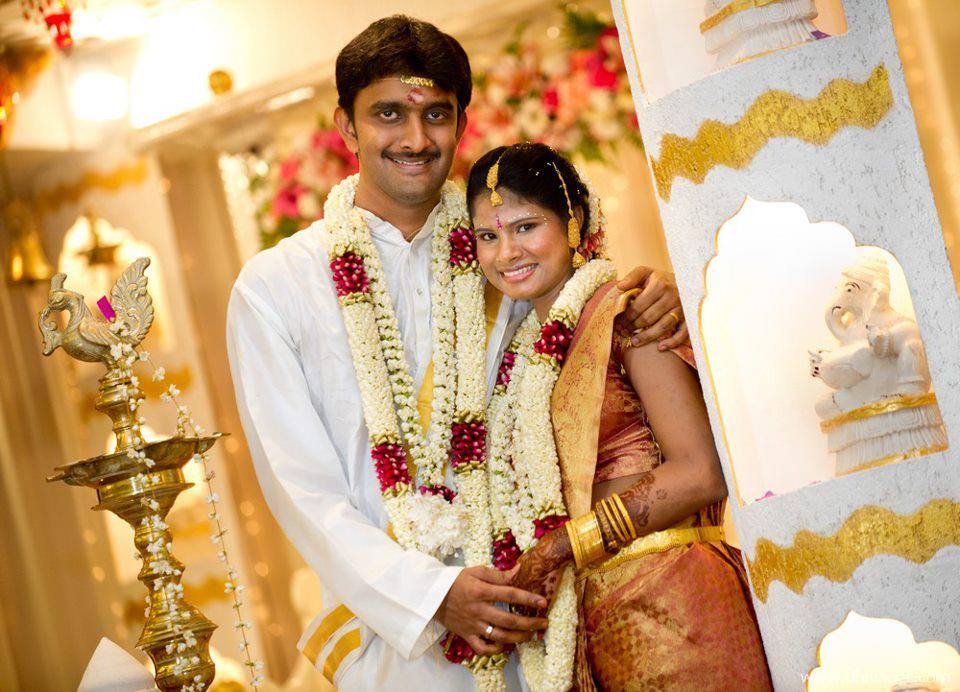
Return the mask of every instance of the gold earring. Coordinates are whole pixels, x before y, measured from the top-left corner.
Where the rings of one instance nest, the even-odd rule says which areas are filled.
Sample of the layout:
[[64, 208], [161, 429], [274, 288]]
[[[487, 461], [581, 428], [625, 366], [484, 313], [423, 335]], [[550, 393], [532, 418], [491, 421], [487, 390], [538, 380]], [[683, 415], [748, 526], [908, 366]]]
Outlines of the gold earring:
[[[581, 242], [581, 233], [580, 224], [575, 217], [571, 201], [566, 183], [558, 168], [555, 163], [549, 162], [556, 172], [560, 180], [564, 194], [570, 217], [568, 221], [568, 244], [571, 249], [577, 249]], [[581, 266], [586, 260], [577, 252], [574, 261], [574, 266]], [[576, 257], [580, 257], [580, 265], [578, 265]]]

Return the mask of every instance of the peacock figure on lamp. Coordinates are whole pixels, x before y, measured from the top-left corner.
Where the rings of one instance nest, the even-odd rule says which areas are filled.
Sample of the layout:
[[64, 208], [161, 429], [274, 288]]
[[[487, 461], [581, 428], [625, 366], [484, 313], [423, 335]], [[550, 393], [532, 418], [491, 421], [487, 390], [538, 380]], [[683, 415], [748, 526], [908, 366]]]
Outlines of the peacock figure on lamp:
[[[61, 466], [47, 480], [96, 489], [99, 503], [92, 509], [112, 511], [135, 528], [134, 542], [144, 563], [137, 578], [149, 589], [147, 618], [136, 647], [148, 654], [154, 663], [156, 683], [160, 690], [203, 690], [213, 681], [215, 669], [208, 650], [210, 638], [216, 626], [185, 600], [181, 583], [184, 565], [172, 555], [172, 534], [164, 520], [180, 493], [193, 485], [185, 481], [182, 468], [196, 454], [201, 454], [214, 444], [220, 433], [205, 436], [184, 434], [148, 443], [142, 438], [137, 410], [143, 398], [131, 368], [139, 357], [137, 349], [153, 323], [154, 312], [145, 274], [150, 258], [139, 258], [125, 270], [107, 297], [97, 302], [104, 317], [92, 313], [81, 294], [65, 288], [66, 274], [60, 273], [52, 278], [47, 304], [40, 314], [39, 323], [44, 342], [43, 355], [51, 355], [58, 347], [77, 360], [104, 363], [106, 372], [99, 382], [96, 409], [110, 417], [117, 443], [115, 452]], [[69, 315], [62, 328], [52, 315], [63, 311]]]

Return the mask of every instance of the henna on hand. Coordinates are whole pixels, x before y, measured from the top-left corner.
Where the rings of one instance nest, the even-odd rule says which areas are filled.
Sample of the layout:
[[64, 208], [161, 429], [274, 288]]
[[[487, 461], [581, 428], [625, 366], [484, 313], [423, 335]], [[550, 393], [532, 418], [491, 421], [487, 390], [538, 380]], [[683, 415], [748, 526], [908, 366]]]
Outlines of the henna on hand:
[[547, 599], [548, 604], [552, 604], [562, 573], [562, 568], [572, 561], [572, 551], [566, 531], [562, 527], [542, 537], [536, 545], [522, 555], [514, 571], [510, 584], [514, 587], [540, 595]]

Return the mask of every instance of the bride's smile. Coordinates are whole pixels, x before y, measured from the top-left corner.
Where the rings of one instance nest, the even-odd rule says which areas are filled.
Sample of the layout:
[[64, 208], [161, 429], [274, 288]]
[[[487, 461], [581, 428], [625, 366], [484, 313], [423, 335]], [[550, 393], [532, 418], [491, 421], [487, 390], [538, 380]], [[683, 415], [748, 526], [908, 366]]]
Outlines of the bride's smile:
[[503, 189], [502, 203], [494, 207], [487, 199], [478, 200], [474, 206], [474, 221], [477, 240], [477, 255], [482, 269], [496, 288], [512, 299], [532, 301], [539, 315], [545, 315], [572, 274], [571, 253], [567, 239], [567, 224], [553, 210], [525, 199], [508, 189]]

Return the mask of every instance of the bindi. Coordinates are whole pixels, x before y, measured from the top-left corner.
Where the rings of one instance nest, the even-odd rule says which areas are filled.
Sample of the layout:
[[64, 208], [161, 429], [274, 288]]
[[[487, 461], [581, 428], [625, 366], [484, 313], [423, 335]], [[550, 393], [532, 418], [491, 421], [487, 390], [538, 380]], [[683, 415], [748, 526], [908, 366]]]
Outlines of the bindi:
[[503, 229], [503, 225], [501, 220], [498, 214], [496, 216], [496, 225], [498, 230], [502, 230]]

